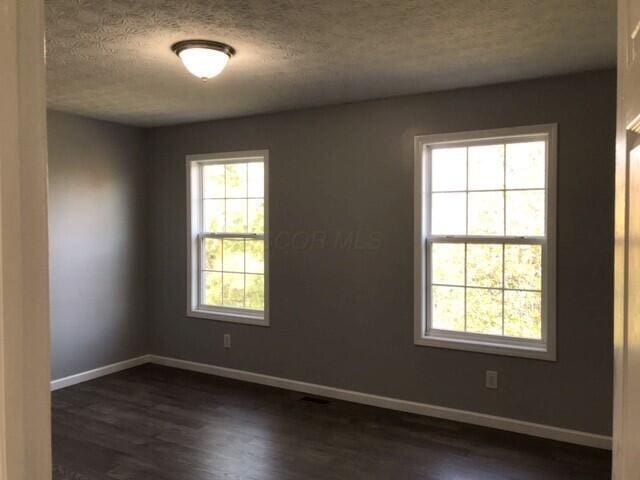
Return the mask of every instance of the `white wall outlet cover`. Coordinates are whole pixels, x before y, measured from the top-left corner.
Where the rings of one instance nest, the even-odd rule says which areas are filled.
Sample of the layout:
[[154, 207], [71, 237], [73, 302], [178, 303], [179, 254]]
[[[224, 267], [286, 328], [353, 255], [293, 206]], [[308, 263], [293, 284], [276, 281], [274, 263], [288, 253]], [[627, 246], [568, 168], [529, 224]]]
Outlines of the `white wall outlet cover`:
[[492, 371], [488, 370], [486, 371], [485, 382], [485, 387], [491, 389], [497, 389], [498, 387], [498, 372], [496, 371]]

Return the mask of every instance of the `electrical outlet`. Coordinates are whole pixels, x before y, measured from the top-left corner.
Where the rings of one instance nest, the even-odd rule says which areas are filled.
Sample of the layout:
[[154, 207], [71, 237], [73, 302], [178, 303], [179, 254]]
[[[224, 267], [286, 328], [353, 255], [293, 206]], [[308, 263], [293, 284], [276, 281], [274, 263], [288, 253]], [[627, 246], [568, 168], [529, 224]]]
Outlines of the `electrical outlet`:
[[224, 348], [231, 348], [231, 338], [230, 334], [224, 334]]
[[487, 370], [485, 373], [485, 387], [489, 389], [497, 389], [498, 387], [498, 373], [497, 371], [493, 371]]

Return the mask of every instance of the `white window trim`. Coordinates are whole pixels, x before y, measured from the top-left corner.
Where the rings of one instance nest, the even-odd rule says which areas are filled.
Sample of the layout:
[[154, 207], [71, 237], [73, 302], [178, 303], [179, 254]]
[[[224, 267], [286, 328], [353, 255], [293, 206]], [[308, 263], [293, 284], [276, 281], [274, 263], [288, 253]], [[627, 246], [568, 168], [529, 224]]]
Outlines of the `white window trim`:
[[[269, 181], [269, 154], [268, 150], [245, 151], [190, 155], [186, 156], [187, 229], [187, 316], [197, 318], [260, 326], [269, 326], [269, 193], [268, 189]], [[264, 310], [260, 312], [255, 312], [245, 309], [237, 309], [225, 307], [206, 308], [200, 305], [198, 288], [194, 288], [194, 284], [200, 286], [198, 258], [199, 251], [198, 240], [201, 218], [199, 201], [201, 196], [200, 190], [199, 171], [200, 166], [204, 163], [235, 159], [239, 162], [254, 159], [259, 159], [264, 162], [264, 253], [265, 257], [264, 268]]]
[[[546, 124], [531, 126], [419, 136], [415, 137], [414, 207], [414, 343], [417, 345], [554, 361], [556, 360], [556, 231], [557, 197], [557, 124]], [[507, 337], [472, 334], [463, 332], [427, 331], [427, 314], [430, 310], [427, 289], [429, 282], [428, 254], [427, 247], [430, 210], [426, 204], [430, 187], [428, 165], [428, 147], [470, 142], [487, 143], [494, 141], [522, 140], [527, 138], [544, 136], [548, 139], [546, 161], [546, 237], [540, 241], [543, 245], [543, 277], [542, 308], [543, 324], [542, 341], [529, 341]], [[487, 237], [477, 237], [485, 241]]]

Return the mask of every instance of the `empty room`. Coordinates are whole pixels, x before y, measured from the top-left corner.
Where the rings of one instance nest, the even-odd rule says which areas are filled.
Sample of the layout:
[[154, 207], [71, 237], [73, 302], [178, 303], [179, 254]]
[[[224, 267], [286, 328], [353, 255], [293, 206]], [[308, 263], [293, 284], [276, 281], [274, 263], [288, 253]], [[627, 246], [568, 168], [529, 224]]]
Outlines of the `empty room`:
[[3, 0], [1, 50], [8, 66], [1, 75], [0, 193], [1, 197], [0, 480], [286, 480], [290, 479], [567, 480], [640, 480], [640, 240], [640, 175], [640, 0], [365, 0], [178, 0]]

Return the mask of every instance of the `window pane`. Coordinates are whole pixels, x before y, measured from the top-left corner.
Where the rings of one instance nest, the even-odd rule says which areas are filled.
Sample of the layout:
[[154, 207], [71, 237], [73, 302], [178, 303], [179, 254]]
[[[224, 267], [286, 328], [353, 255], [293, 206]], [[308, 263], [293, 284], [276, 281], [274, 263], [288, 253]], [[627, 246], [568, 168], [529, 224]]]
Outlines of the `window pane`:
[[431, 324], [432, 328], [444, 330], [464, 331], [464, 288], [456, 287], [448, 287], [434, 286], [432, 289], [432, 320]]
[[222, 271], [222, 240], [218, 239], [205, 238], [203, 242], [203, 252], [204, 270], [215, 270]]
[[502, 335], [502, 290], [495, 290], [469, 288], [466, 290], [467, 298], [467, 332], [497, 335]]
[[[199, 191], [196, 181], [202, 185], [201, 198], [197, 199], [200, 209], [194, 213], [201, 215], [202, 223], [197, 234], [227, 234], [221, 235], [202, 236], [198, 250], [192, 253], [199, 256], [200, 279], [194, 287], [198, 289], [199, 301], [202, 305], [231, 307], [241, 309], [264, 310], [265, 297], [264, 292], [266, 260], [264, 239], [260, 238], [265, 229], [265, 166], [263, 161], [240, 159], [240, 161], [226, 160], [217, 163], [206, 161], [199, 162], [198, 177], [192, 176], [195, 191]], [[261, 236], [242, 238], [247, 233], [255, 233]]]
[[506, 223], [507, 235], [516, 236], [543, 236], [545, 231], [545, 217], [544, 213], [545, 205], [545, 195], [543, 190], [531, 190], [529, 191], [511, 191], [506, 193]]
[[[515, 137], [508, 139], [495, 138], [480, 142], [459, 143], [452, 147], [431, 147], [429, 153], [429, 195], [426, 199], [429, 217], [427, 246], [429, 250], [429, 284], [426, 291], [430, 297], [429, 325], [433, 329], [532, 339], [542, 339], [542, 245], [533, 244], [533, 239], [526, 244], [526, 237], [543, 237], [546, 233], [546, 182], [547, 142], [539, 137], [521, 137], [514, 144]], [[506, 237], [521, 237], [512, 242]]]
[[468, 153], [469, 157], [468, 161], [469, 177], [469, 190], [489, 190], [502, 189], [504, 186], [504, 144], [492, 145], [469, 147]]
[[505, 245], [505, 287], [513, 289], [541, 290], [541, 246], [537, 245]]
[[532, 142], [508, 144], [506, 148], [506, 185], [507, 189], [522, 189], [545, 188], [545, 142], [541, 141]]
[[249, 273], [264, 273], [264, 241], [260, 240], [247, 240], [246, 242], [245, 271]]
[[505, 291], [505, 336], [535, 339], [541, 339], [542, 335], [541, 326], [541, 294], [536, 292]]
[[239, 163], [237, 164], [229, 164], [225, 165], [226, 184], [226, 190], [225, 194], [226, 198], [245, 198], [247, 195], [247, 163]]
[[502, 259], [503, 249], [502, 245], [488, 244], [467, 244], [467, 285], [471, 286], [494, 287], [502, 288]]
[[225, 200], [204, 200], [203, 205], [203, 210], [204, 232], [224, 232], [225, 212]]
[[466, 190], [466, 148], [441, 148], [432, 150], [431, 162], [432, 191], [455, 191]]
[[441, 243], [434, 243], [432, 246], [432, 283], [438, 284], [457, 285], [464, 286], [464, 273], [465, 245], [460, 243], [453, 244]]
[[439, 235], [465, 234], [466, 228], [465, 224], [466, 220], [466, 205], [464, 193], [434, 193], [432, 196], [432, 210], [431, 212], [432, 234]]
[[225, 306], [242, 308], [244, 305], [244, 274], [230, 273], [225, 272], [223, 275], [223, 298], [222, 304]]
[[480, 192], [478, 193], [469, 193], [469, 204], [468, 233], [471, 235], [504, 235], [504, 196], [502, 192]]
[[214, 306], [222, 304], [222, 273], [218, 272], [203, 272], [203, 278], [204, 296], [203, 303], [206, 305], [210, 305]]
[[245, 275], [246, 280], [245, 307], [256, 310], [264, 310], [264, 275]]
[[225, 198], [225, 166], [221, 164], [204, 165], [202, 169], [203, 179], [203, 198]]
[[264, 233], [264, 200], [258, 199], [249, 199], [248, 202], [248, 232], [253, 233]]
[[226, 201], [226, 232], [233, 233], [242, 233], [246, 232], [247, 224], [247, 199], [231, 199]]
[[257, 162], [253, 163], [248, 163], [248, 197], [264, 197], [264, 164], [261, 162]]
[[226, 272], [244, 272], [244, 239], [223, 239], [223, 270]]

